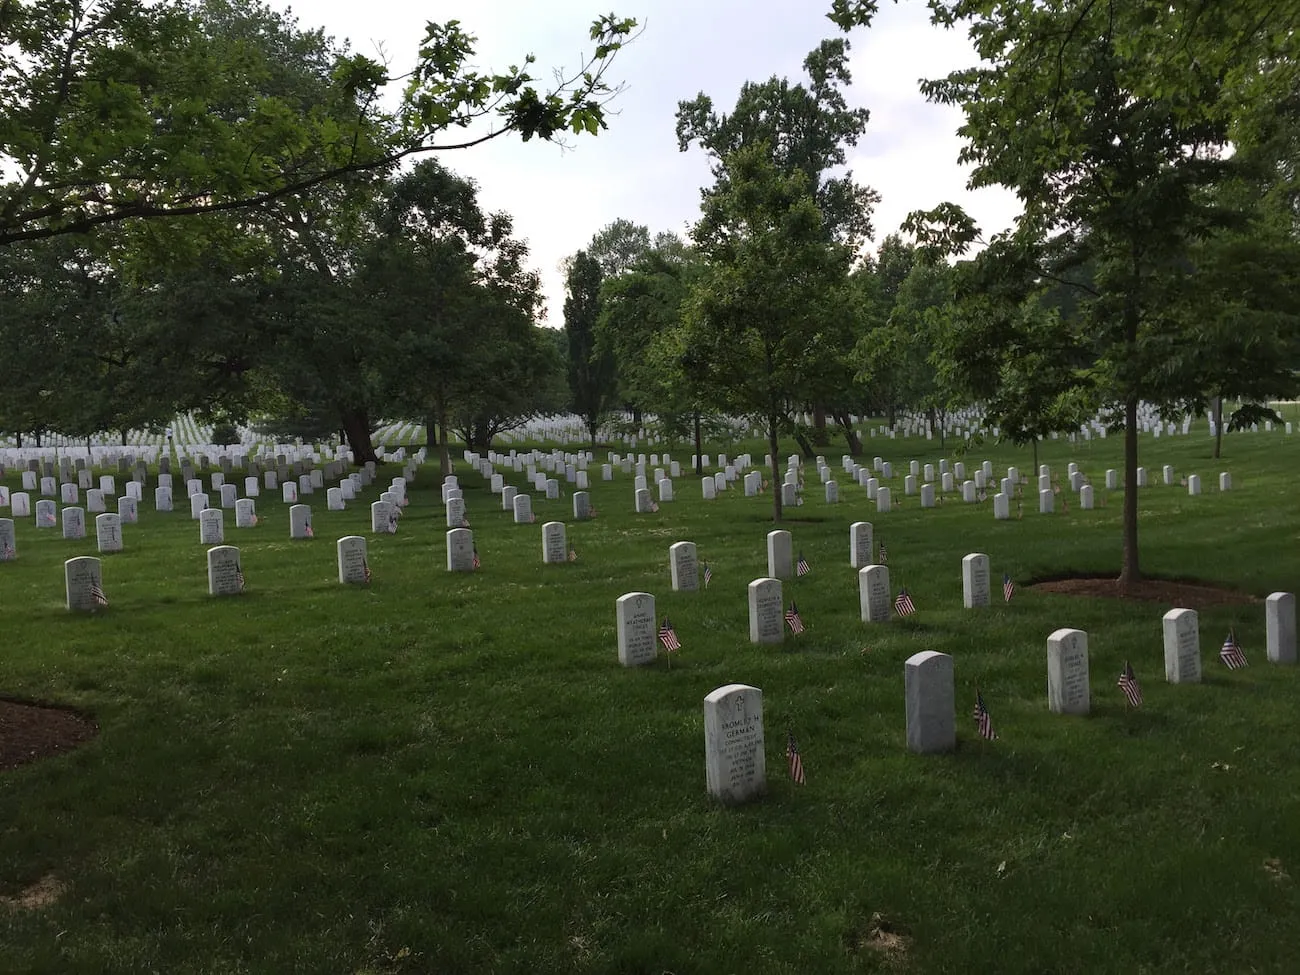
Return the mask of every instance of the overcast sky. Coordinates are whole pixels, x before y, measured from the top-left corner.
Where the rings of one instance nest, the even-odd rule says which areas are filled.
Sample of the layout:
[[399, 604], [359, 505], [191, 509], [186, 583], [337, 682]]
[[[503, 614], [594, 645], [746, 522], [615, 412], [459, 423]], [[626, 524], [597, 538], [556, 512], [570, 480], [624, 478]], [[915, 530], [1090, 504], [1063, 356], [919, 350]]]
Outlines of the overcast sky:
[[[802, 60], [822, 39], [839, 35], [825, 15], [831, 0], [305, 0], [292, 7], [303, 27], [321, 26], [359, 53], [372, 56], [382, 49], [395, 73], [413, 64], [426, 21], [457, 20], [479, 39], [477, 62], [484, 68], [501, 69], [535, 53], [538, 78], [549, 79], [552, 67], [574, 67], [591, 48], [587, 28], [601, 12], [636, 17], [645, 31], [615, 59], [611, 77], [627, 86], [614, 105], [607, 132], [569, 139], [569, 148], [506, 137], [469, 150], [442, 153], [442, 163], [478, 182], [484, 207], [513, 214], [517, 236], [527, 239], [550, 302], [549, 326], [562, 326], [563, 282], [557, 265], [588, 242], [597, 229], [620, 217], [683, 235], [698, 215], [700, 188], [712, 182], [702, 150], [677, 151], [674, 116], [679, 102], [707, 92], [718, 110], [730, 112], [743, 82], [779, 76], [802, 82]], [[966, 35], [932, 27], [921, 0], [903, 0], [897, 5], [886, 3], [871, 30], [852, 33], [850, 102], [872, 112], [866, 135], [849, 158], [854, 178], [882, 194], [874, 219], [877, 241], [897, 229], [908, 212], [951, 200], [965, 205], [986, 235], [1006, 228], [1019, 210], [1013, 197], [1000, 190], [965, 191], [967, 172], [958, 166], [960, 111], [926, 103], [916, 83], [975, 63]]]

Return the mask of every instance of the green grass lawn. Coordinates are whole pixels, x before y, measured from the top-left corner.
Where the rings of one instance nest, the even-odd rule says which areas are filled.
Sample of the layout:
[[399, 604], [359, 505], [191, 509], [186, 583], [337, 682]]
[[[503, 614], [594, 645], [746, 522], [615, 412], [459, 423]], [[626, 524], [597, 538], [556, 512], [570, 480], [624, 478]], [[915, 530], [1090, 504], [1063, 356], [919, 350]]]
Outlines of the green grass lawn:
[[[0, 774], [0, 895], [13, 895], [51, 874], [67, 885], [57, 903], [39, 910], [0, 909], [0, 972], [678, 972], [1292, 972], [1300, 945], [1299, 673], [1265, 662], [1263, 604], [1202, 611], [1203, 685], [1164, 683], [1160, 605], [1060, 597], [1023, 588], [1036, 577], [1119, 570], [1120, 492], [1104, 508], [994, 522], [990, 504], [921, 510], [915, 497], [885, 516], [841, 475], [841, 505], [827, 506], [810, 467], [806, 502], [785, 524], [813, 572], [787, 585], [809, 630], [773, 649], [748, 644], [746, 584], [765, 574], [770, 498], [746, 499], [738, 488], [706, 504], [694, 476], [676, 480], [677, 499], [652, 515], [633, 515], [631, 476], [602, 484], [593, 467], [594, 522], [571, 523], [571, 502], [534, 499], [537, 525], [517, 527], [479, 476], [458, 465], [483, 569], [472, 575], [445, 572], [444, 517], [434, 468], [421, 469], [398, 536], [370, 536], [367, 503], [333, 513], [313, 494], [315, 541], [289, 542], [287, 505], [263, 495], [258, 528], [225, 532], [241, 550], [247, 593], [220, 601], [207, 597], [204, 549], [187, 511], [154, 514], [150, 487], [122, 554], [103, 557], [109, 611], [76, 617], [63, 610], [62, 560], [94, 552], [95, 544], [20, 525], [18, 562], [0, 565], [0, 694], [79, 706], [102, 726], [99, 738], [72, 753]], [[1141, 495], [1142, 568], [1150, 574], [1204, 580], [1263, 595], [1298, 588], [1300, 436], [1230, 435], [1222, 462], [1209, 460], [1209, 437], [1142, 439], [1143, 463], [1201, 474], [1206, 494], [1153, 486]], [[723, 809], [705, 794], [702, 698], [732, 681], [764, 689], [769, 796], [749, 806]], [[903, 661], [924, 648], [955, 657], [959, 739], [954, 755], [918, 758], [904, 748]], [[867, 519], [888, 547], [893, 587], [907, 586], [919, 613], [880, 627], [861, 624], [847, 527]], [[615, 599], [636, 589], [654, 593], [684, 644], [673, 662], [630, 671], [616, 664]], [[1063, 625], [1089, 632], [1094, 713], [1085, 719], [1051, 715], [1046, 706], [1046, 637]], [[1003, 570], [1023, 586], [1010, 605], [976, 612], [961, 609], [960, 558], [976, 551], [990, 554], [996, 600]], [[1055, 471], [1077, 460], [1099, 488], [1121, 445], [1114, 439], [1039, 447]], [[691, 539], [716, 573], [707, 592], [671, 592], [667, 546]], [[333, 539], [353, 532], [370, 537], [371, 587], [337, 586]], [[865, 450], [893, 461], [896, 498], [910, 458], [938, 463], [938, 442], [870, 439]], [[576, 564], [541, 565], [541, 522], [566, 519]], [[1144, 686], [1146, 706], [1129, 714], [1115, 682], [1127, 658]], [[797, 788], [785, 774], [785, 730], [799, 736], [808, 782]], [[982, 742], [969, 715], [978, 683], [1001, 738]], [[1228, 673], [1215, 651], [1234, 626], [1251, 667]], [[989, 446], [963, 459], [1018, 465], [1031, 475], [1029, 451]], [[1234, 491], [1217, 491], [1218, 470], [1232, 471]], [[842, 445], [824, 448], [837, 472]]]

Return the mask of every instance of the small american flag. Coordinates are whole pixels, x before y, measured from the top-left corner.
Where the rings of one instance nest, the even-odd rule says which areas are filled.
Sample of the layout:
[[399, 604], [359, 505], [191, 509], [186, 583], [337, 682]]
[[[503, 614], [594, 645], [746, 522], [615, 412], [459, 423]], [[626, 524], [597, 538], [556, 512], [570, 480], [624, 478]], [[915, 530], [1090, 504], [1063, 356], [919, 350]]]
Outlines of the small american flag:
[[390, 515], [389, 520], [389, 532], [395, 534], [397, 533], [398, 527], [396, 515]]
[[235, 570], [235, 578], [239, 591], [243, 591], [245, 587], [245, 579], [241, 565], [237, 563]]
[[899, 616], [905, 617], [914, 614], [916, 610], [912, 600], [905, 588], [901, 588], [898, 596], [895, 601], [894, 607]]
[[305, 527], [304, 531], [306, 538], [314, 538], [314, 532], [312, 527], [309, 522]]
[[786, 753], [790, 775], [795, 783], [801, 785], [806, 784], [806, 778], [801, 756], [797, 742], [792, 732], [788, 732], [787, 746]]
[[650, 508], [651, 513], [657, 513], [659, 510], [659, 506], [657, 502], [651, 501]]
[[798, 634], [804, 632], [804, 625], [795, 603], [792, 601], [790, 609], [785, 614], [785, 620], [793, 633]]
[[1118, 685], [1125, 695], [1129, 705], [1134, 708], [1140, 707], [1143, 701], [1142, 692], [1138, 681], [1135, 676], [1130, 663], [1127, 660], [1118, 681]]
[[987, 494], [985, 490], [982, 489], [977, 492], [977, 500], [980, 504], [986, 502], [987, 498]]
[[474, 545], [472, 557], [472, 568], [477, 571], [481, 566], [481, 560], [476, 547]]
[[535, 523], [536, 519], [536, 518], [535, 514], [530, 512], [529, 521], [529, 523]]
[[369, 584], [372, 579], [372, 573], [367, 560], [363, 559], [363, 574], [365, 583]]
[[460, 527], [467, 528], [471, 527], [468, 519], [463, 517], [461, 521]]
[[796, 563], [797, 576], [802, 576], [807, 574], [811, 571], [810, 566], [803, 554], [801, 552]]
[[703, 577], [706, 589], [712, 580], [713, 572], [710, 564], [706, 563], [704, 569]]
[[100, 585], [96, 583], [92, 583], [90, 587], [89, 593], [92, 600], [97, 606], [108, 607], [109, 603], [108, 599], [104, 591]]
[[993, 728], [990, 715], [980, 692], [977, 689], [977, 701], [973, 715], [977, 725], [977, 729], [980, 736], [988, 740], [994, 740], [998, 737]]
[[1008, 573], [1004, 573], [1003, 586], [1004, 602], [1010, 602], [1015, 592], [1016, 588]]
[[13, 560], [15, 556], [14, 549], [7, 541], [4, 546], [2, 556], [4, 561]]
[[677, 635], [669, 619], [666, 616], [658, 632], [658, 637], [665, 650], [670, 653], [678, 651], [682, 648]]
[[1247, 661], [1241, 648], [1236, 641], [1234, 633], [1231, 629], [1220, 650], [1220, 660], [1231, 670], [1247, 667]]
[[597, 517], [597, 511], [595, 507], [591, 507], [589, 510], [589, 518], [593, 519]]
[[883, 565], [888, 563], [888, 556], [885, 544], [882, 539], [879, 545], [879, 554], [878, 563]]
[[576, 562], [578, 558], [575, 548], [570, 548], [568, 555], [568, 561], [572, 562]]

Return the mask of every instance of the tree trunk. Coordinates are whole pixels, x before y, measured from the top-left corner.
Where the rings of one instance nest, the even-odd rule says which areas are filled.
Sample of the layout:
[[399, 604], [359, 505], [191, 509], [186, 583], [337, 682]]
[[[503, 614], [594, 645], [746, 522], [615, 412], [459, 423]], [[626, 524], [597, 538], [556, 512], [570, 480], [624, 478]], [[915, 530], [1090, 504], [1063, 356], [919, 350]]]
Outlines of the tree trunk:
[[348, 443], [353, 455], [353, 464], [362, 465], [368, 462], [378, 463], [378, 457], [372, 443], [369, 419], [365, 410], [343, 409], [340, 417]]
[[120, 430], [121, 444], [125, 448], [128, 444], [128, 431], [124, 429]]
[[1033, 449], [1033, 466], [1032, 475], [1035, 479], [1039, 474], [1038, 452], [1038, 438], [1034, 437], [1032, 441]]
[[694, 414], [693, 420], [694, 434], [695, 468], [697, 477], [703, 475], [702, 458], [702, 432], [701, 415], [698, 409]]
[[449, 445], [449, 437], [445, 405], [438, 403], [435, 407], [435, 417], [438, 429], [439, 453], [439, 478], [444, 478], [453, 473], [453, 469]]
[[17, 448], [21, 449], [23, 445], [21, 432], [16, 432], [15, 435]]
[[862, 454], [862, 437], [853, 429], [849, 414], [838, 412], [833, 415], [835, 420], [840, 427], [846, 440], [850, 456], [856, 457]]
[[779, 474], [779, 451], [777, 435], [777, 428], [778, 418], [775, 413], [768, 416], [768, 442], [770, 454], [771, 484], [773, 495], [773, 504], [774, 522], [780, 524], [782, 520], [782, 507], [781, 490]]
[[639, 430], [643, 422], [643, 414], [640, 407], [634, 405], [632, 409], [633, 421]]
[[896, 422], [895, 404], [891, 400], [887, 408], [887, 418], [888, 426], [891, 432], [894, 430]]
[[1215, 459], [1219, 459], [1221, 455], [1221, 448], [1223, 428], [1222, 417], [1222, 397], [1217, 395], [1214, 399], [1213, 410], [1215, 430], [1215, 438], [1212, 456]]
[[438, 448], [437, 425], [437, 419], [432, 411], [427, 414], [425, 419], [426, 433], [425, 447], [427, 455], [433, 455]]
[[815, 457], [815, 447], [810, 441], [804, 430], [800, 428], [796, 428], [794, 435], [796, 440], [805, 457], [810, 458]]
[[819, 446], [827, 445], [830, 441], [827, 431], [827, 411], [823, 405], [813, 404], [813, 427], [812, 442]]
[[1138, 539], [1138, 496], [1137, 477], [1138, 455], [1138, 426], [1137, 421], [1138, 397], [1132, 393], [1126, 402], [1124, 455], [1125, 461], [1125, 491], [1123, 501], [1123, 540], [1121, 573], [1117, 581], [1120, 593], [1125, 595], [1140, 578]]

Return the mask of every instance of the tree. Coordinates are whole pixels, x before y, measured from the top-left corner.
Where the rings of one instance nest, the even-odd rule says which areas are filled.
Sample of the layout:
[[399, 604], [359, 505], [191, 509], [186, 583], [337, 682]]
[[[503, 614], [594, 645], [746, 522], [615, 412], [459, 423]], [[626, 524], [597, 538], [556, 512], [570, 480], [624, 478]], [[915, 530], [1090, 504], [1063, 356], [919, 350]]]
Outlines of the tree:
[[681, 307], [691, 280], [698, 270], [698, 258], [673, 234], [661, 234], [649, 248], [620, 273], [603, 279], [600, 295], [600, 313], [597, 330], [597, 347], [613, 357], [621, 401], [632, 408], [634, 423], [640, 424], [643, 411], [655, 412], [669, 437], [680, 435], [679, 422], [684, 412], [694, 412], [694, 407], [686, 405], [690, 397], [679, 362], [663, 341], [667, 333], [681, 325]]
[[[1174, 345], [1195, 335], [1169, 305], [1170, 290], [1192, 264], [1194, 244], [1247, 218], [1242, 208], [1215, 192], [1240, 164], [1226, 151], [1235, 133], [1246, 137], [1278, 102], [1278, 93], [1294, 91], [1300, 41], [1287, 9], [1258, 2], [1223, 4], [1200, 1], [1174, 7], [1152, 0], [1117, 5], [1074, 0], [1045, 4], [1032, 0], [940, 0], [932, 5], [941, 21], [967, 19], [982, 65], [921, 85], [929, 99], [964, 110], [962, 161], [973, 164], [972, 186], [1000, 185], [1015, 189], [1025, 208], [1012, 231], [995, 239], [975, 260], [983, 286], [1016, 305], [1080, 266], [1091, 265], [1096, 283], [1084, 292], [1078, 307], [1094, 360], [1091, 374], [1101, 403], [1114, 405], [1125, 436], [1125, 484], [1121, 592], [1140, 579], [1137, 494], [1138, 414], [1143, 401], [1174, 413], [1201, 394], [1203, 374], [1179, 368], [1167, 353]], [[908, 221], [923, 243], [961, 251], [978, 233], [960, 208], [949, 205]], [[844, 23], [868, 20], [876, 4], [837, 1], [832, 15]]]
[[801, 172], [821, 216], [826, 237], [856, 248], [857, 242], [871, 236], [871, 210], [879, 198], [875, 192], [854, 182], [851, 172], [838, 172], [847, 162], [847, 149], [856, 145], [870, 119], [867, 109], [849, 109], [842, 89], [850, 83], [847, 39], [824, 40], [802, 63], [809, 79], [807, 87], [774, 76], [765, 83], [744, 83], [732, 114], [717, 115], [710, 97], [702, 92], [692, 101], [679, 102], [677, 121], [678, 148], [684, 152], [695, 141], [710, 154], [715, 186], [704, 191], [704, 195], [726, 192], [727, 159], [738, 150], [764, 144], [771, 163], [784, 175]]
[[778, 436], [791, 426], [791, 407], [816, 395], [818, 379], [846, 352], [852, 336], [845, 289], [850, 250], [827, 239], [823, 217], [813, 198], [808, 178], [800, 170], [786, 174], [775, 166], [765, 145], [741, 149], [728, 157], [716, 191], [706, 194], [701, 218], [691, 235], [707, 264], [683, 308], [686, 372], [718, 408], [753, 417], [765, 426], [771, 458], [774, 521], [782, 519]]
[[[262, 91], [263, 71], [251, 70], [244, 51], [223, 36], [231, 16], [268, 22], [282, 19], [256, 0], [163, 0], [149, 5], [131, 0], [43, 0], [39, 3], [4, 3], [0, 15], [0, 156], [5, 162], [0, 190], [0, 244], [83, 231], [133, 218], [155, 218], [248, 209], [359, 173], [385, 170], [406, 156], [476, 145], [508, 134], [552, 140], [565, 132], [597, 134], [605, 125], [605, 104], [617, 92], [605, 81], [610, 62], [635, 29], [635, 21], [607, 15], [594, 22], [589, 33], [595, 49], [577, 69], [540, 88], [531, 73], [532, 55], [503, 73], [474, 69], [475, 40], [455, 21], [428, 24], [413, 68], [395, 77], [377, 62], [336, 47], [318, 31], [311, 33], [329, 53], [313, 67], [329, 80], [330, 99], [308, 105]], [[378, 107], [383, 89], [399, 78], [406, 80], [399, 105], [391, 116]]]
[[600, 423], [615, 397], [615, 376], [613, 355], [598, 346], [596, 330], [600, 312], [600, 289], [603, 275], [599, 261], [581, 249], [573, 258], [566, 279], [566, 296], [564, 311], [568, 358], [568, 376], [573, 410], [584, 420], [594, 448]]
[[[880, 198], [873, 190], [855, 183], [852, 172], [844, 170], [848, 151], [863, 135], [870, 115], [865, 108], [849, 109], [843, 90], [852, 82], [848, 66], [849, 43], [843, 38], [823, 41], [802, 63], [808, 78], [806, 86], [775, 77], [763, 83], [745, 83], [730, 114], [716, 114], [710, 97], [702, 93], [692, 101], [679, 103], [677, 126], [679, 148], [684, 151], [695, 141], [711, 155], [715, 185], [703, 194], [725, 192], [726, 159], [739, 148], [766, 145], [770, 161], [782, 174], [802, 173], [822, 217], [824, 235], [856, 252], [861, 242], [871, 236], [871, 211]], [[808, 390], [814, 418], [813, 441], [825, 443], [827, 406], [840, 423], [851, 446], [856, 441], [845, 405], [857, 399], [852, 369], [846, 366], [821, 374], [816, 392]], [[805, 453], [811, 457], [815, 450], [802, 429], [794, 431]]]
[[651, 248], [651, 239], [648, 227], [619, 217], [596, 233], [586, 248], [587, 253], [599, 263], [605, 278], [614, 278], [629, 271]]

